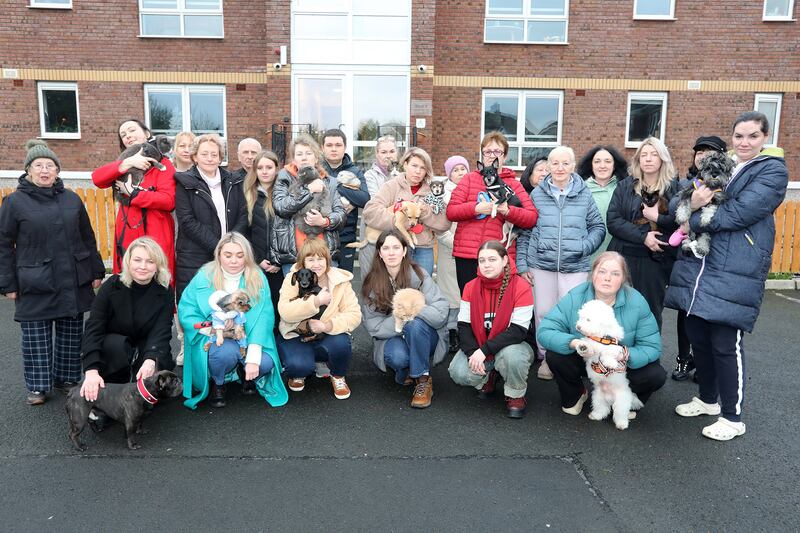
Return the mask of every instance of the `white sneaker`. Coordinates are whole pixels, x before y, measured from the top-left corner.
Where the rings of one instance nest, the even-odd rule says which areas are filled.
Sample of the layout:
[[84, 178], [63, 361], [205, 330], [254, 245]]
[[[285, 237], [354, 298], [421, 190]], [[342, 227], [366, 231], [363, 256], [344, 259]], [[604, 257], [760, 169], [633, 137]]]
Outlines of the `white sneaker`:
[[587, 401], [588, 397], [588, 391], [584, 390], [582, 394], [577, 401], [573, 406], [568, 408], [562, 406], [562, 411], [567, 414], [574, 416], [580, 415], [583, 405]]
[[330, 377], [330, 370], [327, 364], [323, 362], [315, 362], [315, 371], [316, 377], [322, 379]]

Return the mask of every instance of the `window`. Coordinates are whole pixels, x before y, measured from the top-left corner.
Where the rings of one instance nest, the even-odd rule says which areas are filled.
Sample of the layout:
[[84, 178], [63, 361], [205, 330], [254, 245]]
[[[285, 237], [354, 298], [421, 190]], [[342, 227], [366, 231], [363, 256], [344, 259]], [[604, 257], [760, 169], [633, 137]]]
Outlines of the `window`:
[[764, 4], [763, 19], [765, 21], [788, 21], [793, 20], [794, 0], [765, 0]]
[[629, 93], [628, 97], [625, 148], [637, 148], [644, 139], [653, 136], [664, 142], [667, 101], [667, 93]]
[[224, 33], [223, 28], [222, 0], [139, 0], [140, 22], [140, 37], [174, 37], [197, 38], [222, 38]]
[[505, 135], [509, 143], [509, 152], [506, 159], [506, 166], [521, 168], [541, 155], [546, 156], [552, 148], [560, 145], [562, 129], [563, 91], [483, 91], [483, 120], [482, 129], [483, 135], [492, 131], [499, 131]]
[[770, 129], [769, 135], [765, 144], [767, 146], [777, 146], [779, 129], [782, 98], [782, 94], [756, 94], [755, 99], [754, 110], [764, 113], [769, 121]]
[[214, 133], [226, 138], [226, 111], [224, 86], [186, 85], [145, 85], [145, 119], [152, 133], [172, 136], [185, 129], [198, 135]]
[[488, 43], [567, 44], [569, 0], [486, 0], [484, 41]]
[[39, 82], [37, 86], [38, 95], [41, 137], [48, 138], [80, 139], [80, 127], [77, 84], [60, 82]]
[[634, 0], [634, 19], [674, 19], [675, 0]]
[[72, 0], [30, 0], [30, 5], [27, 7], [36, 8], [44, 8], [67, 9], [72, 9]]

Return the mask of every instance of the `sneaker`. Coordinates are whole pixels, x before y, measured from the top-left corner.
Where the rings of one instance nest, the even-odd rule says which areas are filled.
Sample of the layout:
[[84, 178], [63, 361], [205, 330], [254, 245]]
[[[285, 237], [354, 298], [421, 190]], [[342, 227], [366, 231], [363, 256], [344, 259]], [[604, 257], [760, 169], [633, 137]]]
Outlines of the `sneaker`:
[[690, 376], [691, 372], [695, 369], [695, 365], [693, 359], [691, 358], [682, 361], [679, 356], [676, 360], [676, 365], [671, 375], [671, 379], [678, 381], [683, 381], [687, 380]]
[[543, 380], [551, 380], [554, 378], [553, 374], [548, 365], [546, 359], [543, 359], [538, 369], [537, 374], [537, 378]]
[[220, 408], [225, 407], [226, 404], [224, 396], [225, 396], [225, 385], [216, 385], [212, 380], [209, 397], [209, 402], [210, 406], [216, 408]]
[[346, 399], [350, 397], [351, 392], [346, 382], [345, 377], [330, 376], [332, 386], [335, 397], [340, 400]]
[[326, 363], [322, 362], [315, 362], [315, 374], [317, 378], [321, 379], [325, 379], [331, 376], [329, 367]]
[[575, 416], [579, 415], [581, 413], [583, 405], [587, 401], [588, 397], [588, 393], [585, 388], [581, 395], [576, 403], [571, 407], [562, 407], [562, 411], [567, 414]]
[[495, 391], [498, 377], [498, 372], [495, 370], [491, 370], [488, 374], [488, 378], [486, 382], [483, 386], [478, 392], [478, 399], [486, 399], [493, 395]]
[[60, 391], [66, 395], [75, 387], [78, 385], [78, 382], [68, 381], [63, 382], [55, 381], [53, 385], [53, 388]]
[[46, 395], [44, 392], [36, 391], [29, 391], [27, 395], [26, 402], [27, 404], [32, 406], [41, 405], [46, 402]]
[[512, 418], [519, 419], [523, 417], [525, 413], [527, 403], [525, 397], [518, 398], [514, 398], [506, 397], [507, 417]]
[[305, 378], [290, 378], [287, 383], [288, 388], [292, 391], [297, 392], [303, 391], [305, 386]]
[[433, 394], [432, 383], [431, 377], [427, 375], [423, 375], [418, 378], [414, 390], [411, 403], [411, 407], [416, 408], [426, 408], [430, 406]]

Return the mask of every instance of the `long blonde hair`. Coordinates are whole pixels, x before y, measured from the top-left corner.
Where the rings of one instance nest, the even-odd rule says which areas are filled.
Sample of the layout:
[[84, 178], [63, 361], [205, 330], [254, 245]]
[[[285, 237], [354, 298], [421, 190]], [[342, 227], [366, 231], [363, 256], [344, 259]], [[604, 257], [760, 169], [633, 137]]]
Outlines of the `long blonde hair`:
[[245, 289], [253, 302], [257, 301], [260, 293], [264, 286], [260, 268], [256, 265], [251, 245], [241, 233], [235, 232], [229, 232], [222, 237], [215, 248], [214, 253], [214, 259], [205, 265], [203, 268], [206, 273], [209, 280], [212, 281], [215, 290], [224, 290], [224, 272], [221, 265], [220, 257], [223, 246], [232, 243], [240, 246], [244, 254], [245, 262], [244, 270], [242, 274], [245, 281]]
[[122, 271], [120, 274], [120, 280], [126, 287], [130, 288], [133, 281], [130, 271], [130, 262], [133, 251], [137, 248], [143, 248], [146, 252], [151, 260], [155, 262], [157, 268], [154, 278], [158, 284], [166, 288], [170, 285], [171, 275], [168, 266], [168, 261], [166, 256], [159, 244], [153, 239], [149, 237], [140, 237], [131, 242], [123, 256], [122, 263]]
[[[278, 157], [274, 152], [267, 150], [262, 150], [254, 159], [252, 165], [245, 178], [243, 186], [248, 215], [248, 222], [252, 225], [253, 211], [258, 195], [258, 188], [260, 184], [257, 173], [257, 167], [262, 159], [269, 159], [275, 164], [276, 172], [276, 180], [279, 169], [279, 161]], [[268, 219], [275, 216], [274, 210], [272, 204], [272, 195], [275, 181], [273, 180], [272, 184], [266, 189], [266, 199], [264, 203], [264, 212]]]
[[[176, 150], [179, 143], [182, 138], [188, 138], [190, 145], [189, 149], [190, 153], [190, 161], [192, 154], [192, 146], [196, 137], [194, 133], [190, 131], [180, 131], [175, 137], [173, 143], [173, 150]], [[177, 167], [177, 154], [174, 152], [172, 160], [173, 165]]]
[[656, 185], [656, 189], [660, 195], [664, 194], [668, 188], [676, 173], [673, 161], [665, 144], [657, 138], [651, 136], [645, 139], [636, 150], [632, 158], [629, 170], [630, 175], [635, 179], [633, 185], [634, 191], [637, 195], [641, 195], [644, 184], [644, 176], [639, 161], [640, 156], [642, 149], [646, 146], [653, 146], [662, 162], [659, 172]]

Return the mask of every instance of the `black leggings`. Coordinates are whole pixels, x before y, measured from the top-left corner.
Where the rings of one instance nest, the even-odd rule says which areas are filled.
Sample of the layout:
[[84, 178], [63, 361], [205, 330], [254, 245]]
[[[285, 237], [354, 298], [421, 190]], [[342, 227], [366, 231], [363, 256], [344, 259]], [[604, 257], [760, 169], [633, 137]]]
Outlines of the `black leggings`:
[[469, 259], [457, 257], [454, 257], [455, 261], [457, 280], [460, 294], [463, 294], [466, 284], [477, 277], [478, 259]]

